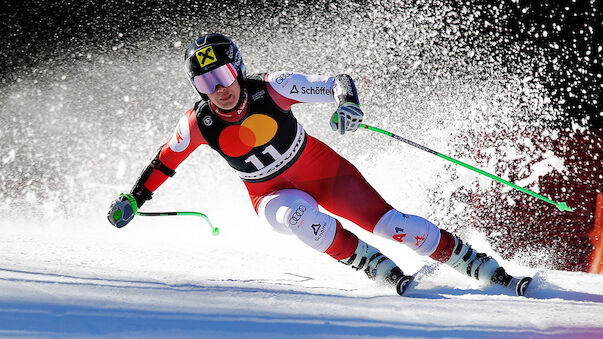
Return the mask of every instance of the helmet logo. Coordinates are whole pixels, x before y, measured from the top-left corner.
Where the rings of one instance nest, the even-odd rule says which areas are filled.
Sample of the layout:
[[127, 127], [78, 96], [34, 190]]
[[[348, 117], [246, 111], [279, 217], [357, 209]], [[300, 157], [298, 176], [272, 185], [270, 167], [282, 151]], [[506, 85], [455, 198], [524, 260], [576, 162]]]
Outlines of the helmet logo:
[[208, 47], [202, 49], [196, 52], [195, 54], [199, 63], [200, 67], [204, 67], [213, 63], [217, 61], [214, 50], [213, 50], [212, 46], [208, 46]]
[[236, 65], [240, 67], [242, 62], [241, 63], [242, 59], [240, 51], [237, 51], [236, 55], [234, 59]]
[[233, 58], [234, 50], [232, 45], [230, 45], [228, 49], [227, 54], [228, 58], [232, 60]]

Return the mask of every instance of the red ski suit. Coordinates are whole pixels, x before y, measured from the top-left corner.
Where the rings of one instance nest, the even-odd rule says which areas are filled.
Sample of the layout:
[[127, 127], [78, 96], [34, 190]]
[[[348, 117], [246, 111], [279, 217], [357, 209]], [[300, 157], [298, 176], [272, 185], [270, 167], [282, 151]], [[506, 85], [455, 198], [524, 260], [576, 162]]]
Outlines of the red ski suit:
[[[308, 135], [305, 147], [299, 156], [291, 166], [277, 176], [266, 181], [252, 182], [244, 181], [253, 205], [256, 210], [262, 197], [279, 189], [292, 188], [301, 190], [311, 195], [323, 207], [330, 212], [349, 220], [371, 232], [378, 220], [392, 208], [366, 181], [357, 169], [349, 162], [319, 140]], [[159, 160], [170, 169], [174, 170], [199, 146], [207, 143], [200, 131], [194, 109], [190, 109], [186, 113], [173, 136], [161, 149]], [[303, 102], [277, 93], [268, 79], [282, 77], [282, 73], [277, 73], [276, 76], [265, 75], [269, 97], [282, 109], [286, 111], [294, 104]], [[214, 111], [219, 118], [232, 123], [240, 121], [247, 113], [246, 100], [243, 100], [241, 106], [229, 113], [224, 113], [212, 105]], [[144, 185], [153, 193], [168, 177], [160, 171], [154, 171]], [[300, 83], [306, 81], [310, 85], [321, 86], [327, 79], [321, 76], [320, 81], [312, 81], [300, 74], [292, 74], [287, 77], [291, 80], [297, 80], [299, 88], [304, 87]], [[306, 102], [328, 101], [335, 102], [332, 96], [311, 94]], [[181, 128], [185, 118], [189, 131], [189, 136], [183, 136]], [[181, 151], [177, 152], [169, 145], [188, 143]], [[187, 141], [182, 138], [191, 138]]]
[[[290, 109], [293, 104], [307, 102], [335, 102], [333, 94], [333, 77], [311, 76], [296, 73], [278, 72], [245, 80], [240, 104], [231, 111], [223, 112], [208, 101], [200, 101], [181, 118], [174, 134], [159, 152], [158, 159], [163, 169], [154, 168], [143, 183], [144, 187], [153, 193], [168, 177], [166, 173], [171, 172], [200, 145], [207, 144], [217, 151], [243, 179], [256, 212], [263, 198], [277, 191], [293, 189], [307, 193], [321, 206], [328, 211], [349, 220], [372, 233], [379, 222], [379, 234], [407, 244], [407, 240], [413, 238], [397, 232], [416, 231], [415, 251], [423, 244], [417, 239], [425, 239], [426, 234], [431, 234], [429, 244], [424, 246], [425, 253], [441, 260], [440, 256], [448, 257], [451, 250], [448, 235], [446, 243], [438, 244], [440, 236], [436, 226], [418, 217], [408, 216], [394, 210], [376, 191], [353, 165], [319, 140], [307, 134], [295, 118]], [[330, 245], [324, 252], [339, 260], [352, 256], [358, 244], [358, 238], [336, 221], [336, 229]], [[402, 228], [395, 225], [407, 225]]]
[[[303, 191], [311, 195], [327, 211], [347, 219], [371, 232], [381, 217], [392, 208], [375, 190], [352, 164], [319, 140], [307, 134], [305, 146], [299, 155], [288, 168], [276, 176], [263, 181], [244, 181], [256, 212], [260, 201], [266, 195], [279, 190], [291, 188]], [[279, 72], [271, 75], [264, 75], [269, 98], [283, 111], [288, 111], [294, 104], [304, 102], [336, 102], [329, 90], [331, 78]], [[173, 136], [160, 150], [159, 161], [173, 171], [200, 145], [208, 143], [200, 131], [198, 118], [194, 109], [189, 109], [181, 120]], [[224, 122], [236, 124], [248, 115], [248, 98], [251, 94], [247, 93], [239, 107], [229, 112], [223, 112], [213, 105], [210, 106], [216, 117]], [[153, 192], [169, 177], [161, 171], [155, 169], [144, 184], [147, 189]], [[311, 89], [297, 95], [284, 95], [276, 90], [283, 80], [288, 82], [288, 88]], [[354, 247], [353, 243], [345, 247]]]

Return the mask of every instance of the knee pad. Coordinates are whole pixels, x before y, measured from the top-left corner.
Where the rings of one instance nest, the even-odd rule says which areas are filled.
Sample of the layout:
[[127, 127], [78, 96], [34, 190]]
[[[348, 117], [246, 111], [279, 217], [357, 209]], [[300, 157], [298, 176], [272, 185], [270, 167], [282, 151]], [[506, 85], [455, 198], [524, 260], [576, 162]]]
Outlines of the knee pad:
[[263, 198], [259, 204], [258, 213], [260, 217], [273, 227], [277, 232], [295, 235], [311, 247], [321, 252], [325, 252], [333, 242], [336, 230], [336, 220], [332, 217], [319, 211], [317, 202], [308, 194], [302, 191], [293, 189], [285, 189], [270, 194]]
[[436, 249], [440, 239], [440, 230], [436, 225], [421, 217], [402, 213], [394, 209], [392, 209], [381, 218], [375, 227], [373, 233], [403, 243], [421, 255], [431, 255]]

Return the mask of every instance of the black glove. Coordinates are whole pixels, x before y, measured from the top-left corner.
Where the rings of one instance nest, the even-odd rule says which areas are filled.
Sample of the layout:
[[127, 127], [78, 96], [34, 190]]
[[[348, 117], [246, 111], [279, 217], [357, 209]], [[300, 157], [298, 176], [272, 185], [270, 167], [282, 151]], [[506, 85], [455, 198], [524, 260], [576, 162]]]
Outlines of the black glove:
[[121, 194], [121, 196], [112, 203], [109, 211], [107, 217], [110, 223], [118, 228], [121, 228], [127, 225], [133, 218], [136, 214], [137, 210], [137, 204], [135, 199], [131, 195], [127, 194]]

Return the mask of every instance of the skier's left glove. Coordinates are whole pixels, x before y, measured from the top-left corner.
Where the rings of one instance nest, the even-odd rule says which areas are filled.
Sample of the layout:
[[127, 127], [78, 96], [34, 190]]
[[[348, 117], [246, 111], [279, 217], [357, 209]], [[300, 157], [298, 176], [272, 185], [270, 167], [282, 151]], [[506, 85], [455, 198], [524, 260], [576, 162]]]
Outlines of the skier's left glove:
[[137, 210], [137, 204], [135, 199], [131, 195], [122, 193], [119, 198], [114, 201], [111, 205], [107, 217], [110, 223], [116, 227], [121, 228], [125, 226], [133, 219], [136, 214]]
[[350, 102], [343, 102], [338, 108], [331, 118], [330, 123], [332, 130], [335, 131], [339, 130], [340, 134], [343, 135], [347, 131], [351, 132], [356, 131], [362, 122], [364, 114], [357, 104]]

